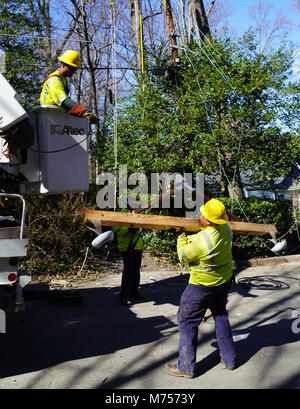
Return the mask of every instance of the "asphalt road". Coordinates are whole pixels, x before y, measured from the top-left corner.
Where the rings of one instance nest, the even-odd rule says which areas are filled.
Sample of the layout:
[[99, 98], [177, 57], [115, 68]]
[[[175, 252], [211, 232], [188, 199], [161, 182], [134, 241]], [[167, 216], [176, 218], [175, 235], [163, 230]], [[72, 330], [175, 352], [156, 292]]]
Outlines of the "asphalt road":
[[[176, 318], [180, 297], [188, 280], [186, 272], [142, 271], [141, 290], [146, 299], [129, 307], [118, 305], [120, 274], [112, 274], [96, 282], [79, 282], [71, 288], [65, 288], [64, 291], [78, 291], [84, 302], [79, 305], [52, 303], [45, 297], [26, 296], [26, 312], [6, 313], [6, 334], [0, 334], [0, 389], [104, 389], [107, 398], [116, 399], [117, 395], [112, 396], [110, 391], [146, 391], [150, 394], [157, 390], [171, 390], [174, 394], [194, 389], [195, 399], [199, 398], [199, 391], [205, 389], [265, 389], [300, 388], [300, 300], [299, 281], [294, 278], [300, 279], [300, 263], [294, 262], [268, 266], [252, 267], [237, 271], [236, 278], [275, 274], [278, 279], [288, 284], [288, 288], [274, 290], [272, 282], [263, 288], [261, 283], [255, 282], [261, 287], [248, 289], [238, 285], [233, 285], [229, 296], [228, 309], [239, 359], [239, 367], [233, 371], [225, 370], [217, 360], [214, 320], [210, 319], [199, 327], [199, 340], [197, 354], [197, 376], [193, 379], [178, 378], [166, 374], [162, 368], [165, 362], [177, 360], [178, 331]], [[139, 406], [132, 401], [132, 407]]]

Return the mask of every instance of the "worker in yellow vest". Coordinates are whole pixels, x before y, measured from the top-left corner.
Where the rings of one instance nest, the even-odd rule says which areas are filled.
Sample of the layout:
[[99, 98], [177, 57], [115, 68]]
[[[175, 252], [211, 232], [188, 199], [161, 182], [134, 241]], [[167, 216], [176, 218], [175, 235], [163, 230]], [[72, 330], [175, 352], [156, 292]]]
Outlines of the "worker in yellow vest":
[[180, 338], [179, 345], [179, 358], [177, 363], [166, 363], [164, 367], [165, 371], [172, 375], [193, 378], [195, 374], [195, 369], [198, 329], [207, 309], [210, 309], [215, 321], [217, 341], [221, 358], [227, 369], [236, 369], [236, 353], [226, 307], [228, 293], [231, 286], [233, 271], [233, 262], [231, 250], [232, 244], [232, 231], [228, 225], [225, 206], [218, 199], [211, 199], [200, 208], [201, 216], [200, 220], [203, 227], [199, 233], [188, 236], [184, 233], [179, 236], [177, 242], [177, 251], [180, 262], [188, 264], [190, 272], [189, 282], [181, 297], [178, 313], [178, 322]]
[[42, 91], [40, 97], [40, 105], [56, 105], [63, 108], [71, 114], [77, 116], [87, 118], [92, 123], [96, 123], [99, 119], [96, 115], [85, 108], [69, 97], [69, 90], [67, 82], [67, 77], [72, 77], [80, 65], [80, 55], [75, 51], [71, 50], [67, 50], [58, 58], [61, 62], [61, 65], [59, 69], [55, 71], [46, 78], [43, 84]]
[[[140, 282], [140, 273], [142, 258], [143, 242], [140, 229], [124, 227], [114, 227], [113, 230], [117, 235], [118, 247], [122, 257], [124, 267], [122, 276], [120, 296], [120, 303], [126, 306], [130, 306], [134, 300], [139, 300], [145, 298], [139, 293], [138, 289]], [[128, 212], [128, 209], [122, 209], [122, 212]]]

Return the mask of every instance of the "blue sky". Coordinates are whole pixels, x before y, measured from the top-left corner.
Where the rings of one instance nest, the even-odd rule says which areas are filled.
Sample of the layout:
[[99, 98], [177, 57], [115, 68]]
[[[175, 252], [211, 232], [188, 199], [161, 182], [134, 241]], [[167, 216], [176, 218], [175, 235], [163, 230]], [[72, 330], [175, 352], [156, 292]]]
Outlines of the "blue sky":
[[[295, 25], [293, 29], [292, 26], [288, 33], [288, 39], [294, 42], [299, 51], [296, 54], [296, 61], [294, 65], [294, 72], [300, 76], [300, 23], [299, 25], [300, 17], [300, 12], [292, 7], [293, 0], [267, 0], [262, 2], [270, 5], [271, 11], [275, 13], [281, 11], [282, 11], [281, 15], [288, 17]], [[239, 33], [244, 33], [253, 23], [249, 17], [248, 12], [250, 6], [258, 3], [258, 0], [230, 0], [230, 4], [232, 8], [232, 14], [228, 19], [230, 24], [236, 27]]]
[[[231, 3], [233, 13], [229, 20], [230, 23], [235, 25], [243, 33], [251, 24], [251, 20], [248, 15], [249, 6], [257, 4], [259, 0], [230, 0], [230, 5]], [[274, 11], [278, 10], [279, 11], [281, 10], [284, 14], [296, 24], [298, 23], [298, 28], [292, 29], [289, 33], [289, 38], [296, 43], [300, 48], [300, 28], [299, 24], [300, 16], [300, 12], [296, 13], [298, 12], [292, 6], [292, 0], [267, 0], [263, 3], [269, 4]]]

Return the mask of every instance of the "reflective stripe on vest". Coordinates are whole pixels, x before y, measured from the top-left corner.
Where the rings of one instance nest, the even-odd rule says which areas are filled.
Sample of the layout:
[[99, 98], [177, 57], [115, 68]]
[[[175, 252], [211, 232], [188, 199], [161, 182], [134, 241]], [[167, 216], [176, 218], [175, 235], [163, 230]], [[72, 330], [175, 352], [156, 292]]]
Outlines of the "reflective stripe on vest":
[[[204, 266], [200, 264], [198, 265], [191, 265], [192, 267], [200, 272], [209, 272], [221, 270], [225, 268], [231, 264], [231, 260], [225, 264], [217, 265], [216, 262], [215, 258], [214, 247], [208, 232], [205, 230], [202, 231], [202, 236], [204, 240], [209, 251], [210, 260], [210, 266]], [[228, 225], [227, 224], [225, 225], [230, 235], [231, 240], [232, 238], [232, 233]], [[182, 257], [186, 259], [188, 262], [188, 258], [184, 255], [183, 251]]]
[[190, 260], [186, 255], [184, 252], [184, 249], [182, 248], [178, 250], [178, 255], [180, 259], [184, 259], [185, 261], [189, 262]]
[[[46, 101], [48, 97], [49, 86], [55, 81], [56, 81], [56, 78], [52, 78], [48, 80], [47, 84], [46, 84], [44, 89], [43, 100], [41, 100], [41, 104], [44, 105], [46, 105]], [[64, 94], [57, 102], [57, 104], [60, 104], [65, 99], [65, 95]], [[55, 77], [57, 77], [56, 75]]]

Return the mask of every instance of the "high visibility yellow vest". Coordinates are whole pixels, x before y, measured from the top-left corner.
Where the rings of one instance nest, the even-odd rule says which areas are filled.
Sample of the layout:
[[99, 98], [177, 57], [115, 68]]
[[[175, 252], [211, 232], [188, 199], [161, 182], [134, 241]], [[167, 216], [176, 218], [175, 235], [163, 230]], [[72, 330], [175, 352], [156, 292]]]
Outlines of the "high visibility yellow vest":
[[114, 226], [113, 231], [117, 233], [117, 237], [119, 252], [123, 252], [127, 251], [130, 246], [131, 249], [138, 250], [143, 250], [143, 241], [140, 235], [140, 231], [135, 229], [133, 230], [128, 229], [130, 228], [124, 227], [115, 227]]
[[[136, 229], [131, 229], [127, 227], [113, 227], [112, 229], [117, 235], [118, 247], [120, 252], [124, 252], [128, 250], [129, 246], [132, 249], [139, 250], [143, 250], [143, 241], [140, 234], [140, 230]], [[128, 209], [122, 209], [121, 212], [123, 212], [128, 213]]]
[[65, 99], [69, 98], [68, 93], [67, 81], [65, 77], [61, 76], [58, 70], [49, 75], [45, 81], [43, 85], [42, 90], [40, 97], [40, 105], [55, 105], [60, 106]]
[[226, 282], [231, 278], [233, 271], [233, 262], [231, 250], [232, 242], [232, 231], [227, 224], [208, 227], [203, 229], [198, 233], [187, 237], [184, 233], [179, 236], [177, 242], [177, 250], [179, 259], [181, 263], [186, 263], [189, 265], [190, 275], [189, 283], [194, 285], [217, 286]]

